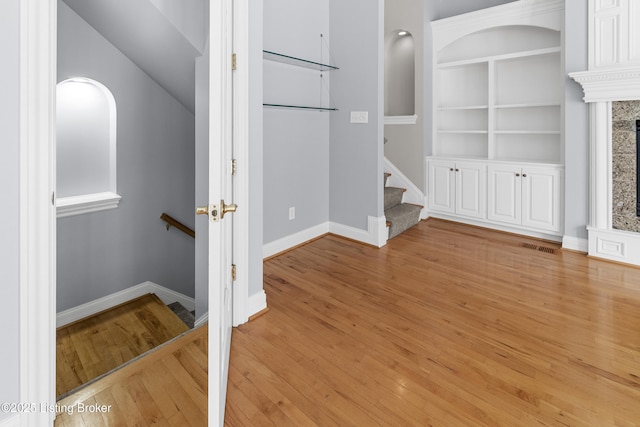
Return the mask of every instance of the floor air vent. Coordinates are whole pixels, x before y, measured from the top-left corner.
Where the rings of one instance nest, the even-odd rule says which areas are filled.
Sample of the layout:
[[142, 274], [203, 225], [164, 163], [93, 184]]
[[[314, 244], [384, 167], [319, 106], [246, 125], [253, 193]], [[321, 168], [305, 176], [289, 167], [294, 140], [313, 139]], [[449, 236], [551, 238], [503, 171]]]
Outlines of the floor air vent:
[[541, 246], [538, 246], [533, 244], [527, 243], [523, 243], [522, 246], [524, 248], [535, 250], [542, 252], [551, 254], [555, 254], [556, 250], [553, 248]]

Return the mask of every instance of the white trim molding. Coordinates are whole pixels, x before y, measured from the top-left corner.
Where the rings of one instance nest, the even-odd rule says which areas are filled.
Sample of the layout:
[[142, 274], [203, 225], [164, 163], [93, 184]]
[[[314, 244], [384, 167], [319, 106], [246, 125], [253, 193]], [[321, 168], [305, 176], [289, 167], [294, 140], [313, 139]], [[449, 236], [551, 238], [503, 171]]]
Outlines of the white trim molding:
[[417, 116], [415, 113], [414, 115], [394, 116], [384, 116], [384, 125], [412, 125], [416, 124], [417, 120]]
[[[55, 178], [55, 114], [57, 3], [53, 1], [20, 0], [20, 226], [20, 318], [18, 323], [20, 332], [20, 402], [50, 405], [55, 404], [55, 335], [56, 263], [55, 251], [56, 215], [53, 197]], [[56, 414], [36, 411], [20, 414], [20, 426], [52, 426]]]
[[285, 251], [304, 243], [326, 234], [329, 233], [329, 223], [327, 222], [306, 229], [285, 237], [266, 244], [263, 247], [263, 258], [267, 258]]
[[607, 230], [590, 227], [588, 227], [589, 237], [589, 255], [592, 256], [609, 260], [619, 262], [640, 266], [640, 234], [618, 230]]
[[575, 237], [565, 235], [562, 240], [562, 248], [578, 252], [588, 253], [588, 248], [589, 244], [588, 239], [583, 239]]
[[329, 222], [329, 232], [340, 236], [378, 247], [382, 247], [385, 246], [388, 239], [388, 234], [386, 224], [386, 219], [384, 216], [378, 217], [369, 216], [367, 230], [361, 230], [361, 229], [333, 222]]
[[266, 293], [262, 290], [257, 293], [249, 296], [247, 303], [247, 311], [250, 317], [262, 311], [267, 308]]
[[60, 218], [111, 209], [117, 208], [122, 197], [116, 193], [108, 192], [98, 193], [60, 198], [56, 199], [57, 217]]
[[[489, 28], [501, 26], [510, 21], [510, 25], [519, 25], [537, 26], [559, 31], [563, 28], [563, 13], [556, 13], [564, 10], [564, 0], [520, 0], [473, 12], [473, 19], [468, 18], [471, 15], [463, 14], [431, 22], [433, 28], [438, 27], [439, 36], [433, 47], [434, 52], [438, 52], [445, 46], [457, 39], [469, 34]], [[460, 25], [460, 21], [464, 21], [465, 25]]]
[[368, 229], [364, 230], [332, 222], [326, 222], [309, 228], [266, 244], [263, 247], [263, 258], [267, 258], [283, 252], [329, 233], [335, 234], [340, 236], [378, 247], [385, 246], [388, 236], [385, 217], [376, 217], [368, 216]]
[[[387, 185], [406, 189], [403, 195], [402, 202], [423, 206], [420, 216], [421, 219], [425, 219], [427, 214], [426, 209], [428, 199], [424, 193], [386, 157], [384, 159], [384, 172], [392, 174], [387, 178]], [[425, 163], [425, 169], [426, 167], [426, 161]]]
[[180, 302], [187, 310], [192, 311], [195, 309], [195, 299], [152, 282], [147, 281], [143, 283], [89, 302], [73, 308], [57, 313], [56, 320], [57, 328], [114, 307], [118, 305], [150, 293], [157, 295], [163, 303], [168, 304], [175, 302]]
[[575, 72], [568, 74], [571, 78], [582, 85], [585, 94], [584, 101], [588, 103], [595, 102], [621, 101], [634, 100], [640, 99], [640, 67], [615, 67], [617, 68], [602, 69], [579, 72]]

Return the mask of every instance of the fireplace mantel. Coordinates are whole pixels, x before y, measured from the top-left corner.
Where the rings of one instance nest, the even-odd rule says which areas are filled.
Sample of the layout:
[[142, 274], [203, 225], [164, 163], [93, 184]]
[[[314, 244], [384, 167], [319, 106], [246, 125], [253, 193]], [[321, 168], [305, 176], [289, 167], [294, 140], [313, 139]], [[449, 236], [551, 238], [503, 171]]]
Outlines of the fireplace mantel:
[[593, 70], [581, 72], [570, 73], [570, 77], [582, 85], [585, 94], [584, 101], [588, 103], [595, 102], [624, 101], [640, 99], [640, 67], [616, 67], [614, 68]]
[[640, 100], [640, 9], [638, 0], [589, 0], [589, 71], [570, 73], [571, 78], [582, 85], [585, 94], [584, 99], [590, 106], [590, 216], [588, 228], [589, 242], [589, 255], [596, 257], [640, 266], [640, 233], [617, 230], [613, 228], [612, 175], [612, 102], [617, 101], [627, 101]]

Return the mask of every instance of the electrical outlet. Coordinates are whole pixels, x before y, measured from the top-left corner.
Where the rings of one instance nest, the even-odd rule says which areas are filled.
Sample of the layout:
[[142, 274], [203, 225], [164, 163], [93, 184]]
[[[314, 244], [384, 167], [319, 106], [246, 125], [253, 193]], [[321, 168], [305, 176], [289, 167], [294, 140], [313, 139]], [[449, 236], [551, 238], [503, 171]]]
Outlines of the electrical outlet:
[[289, 220], [291, 220], [295, 219], [295, 207], [290, 207], [289, 210]]
[[359, 123], [364, 124], [368, 123], [368, 111], [351, 111], [350, 120], [351, 123]]

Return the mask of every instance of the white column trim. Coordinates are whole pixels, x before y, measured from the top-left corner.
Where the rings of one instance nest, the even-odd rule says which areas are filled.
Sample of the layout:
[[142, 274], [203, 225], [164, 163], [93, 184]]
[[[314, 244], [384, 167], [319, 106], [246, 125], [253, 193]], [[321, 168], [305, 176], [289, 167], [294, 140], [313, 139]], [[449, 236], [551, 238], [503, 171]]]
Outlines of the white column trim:
[[[20, 403], [55, 404], [55, 300], [56, 296], [55, 229], [56, 214], [53, 193], [55, 182], [55, 102], [57, 38], [57, 5], [56, 1], [21, 0], [20, 5], [20, 183], [20, 358]], [[20, 426], [41, 426], [52, 425], [56, 414], [45, 411], [21, 413]]]

